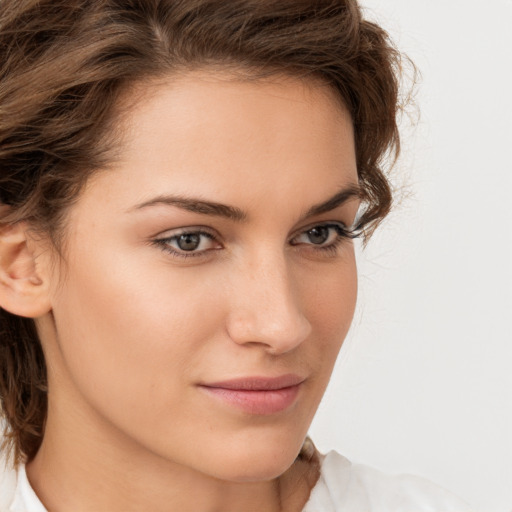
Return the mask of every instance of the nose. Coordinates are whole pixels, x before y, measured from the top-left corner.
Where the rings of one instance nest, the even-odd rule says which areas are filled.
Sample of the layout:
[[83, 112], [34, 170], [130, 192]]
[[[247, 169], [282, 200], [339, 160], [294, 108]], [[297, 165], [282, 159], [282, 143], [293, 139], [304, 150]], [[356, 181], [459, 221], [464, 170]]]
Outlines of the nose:
[[228, 334], [235, 343], [242, 345], [261, 345], [272, 355], [282, 354], [292, 350], [298, 346], [310, 335], [312, 327], [301, 309], [300, 283], [291, 276], [284, 256], [272, 257], [261, 254], [253, 262], [236, 271], [231, 277], [236, 277], [232, 282], [230, 308], [227, 321]]

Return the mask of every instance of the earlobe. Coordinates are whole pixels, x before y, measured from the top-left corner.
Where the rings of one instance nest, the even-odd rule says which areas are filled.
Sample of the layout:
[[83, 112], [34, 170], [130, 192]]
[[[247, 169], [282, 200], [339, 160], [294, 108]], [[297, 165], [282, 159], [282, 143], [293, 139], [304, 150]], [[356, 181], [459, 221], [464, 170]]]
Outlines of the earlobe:
[[21, 222], [14, 224], [0, 224], [0, 306], [11, 313], [20, 316], [34, 318], [42, 316], [51, 309], [48, 290], [48, 279], [41, 265], [37, 265], [37, 243], [30, 237], [26, 223]]

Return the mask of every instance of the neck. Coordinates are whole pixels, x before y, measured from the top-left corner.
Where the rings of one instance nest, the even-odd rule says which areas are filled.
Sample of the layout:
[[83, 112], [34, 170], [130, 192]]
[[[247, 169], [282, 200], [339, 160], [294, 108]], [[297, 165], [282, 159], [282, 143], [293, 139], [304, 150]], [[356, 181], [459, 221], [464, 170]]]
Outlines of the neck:
[[109, 512], [116, 509], [131, 512], [149, 509], [153, 512], [253, 512], [264, 510], [268, 512], [298, 512], [302, 509], [317, 478], [317, 467], [304, 460], [297, 460], [285, 474], [275, 480], [256, 482], [236, 482], [224, 481], [172, 462], [148, 451], [100, 418], [91, 421], [91, 415], [73, 414], [73, 407], [56, 407], [50, 396], [48, 416], [43, 443], [34, 460], [27, 464], [27, 474], [33, 488], [49, 512], [62, 512], [72, 510], [76, 512]]

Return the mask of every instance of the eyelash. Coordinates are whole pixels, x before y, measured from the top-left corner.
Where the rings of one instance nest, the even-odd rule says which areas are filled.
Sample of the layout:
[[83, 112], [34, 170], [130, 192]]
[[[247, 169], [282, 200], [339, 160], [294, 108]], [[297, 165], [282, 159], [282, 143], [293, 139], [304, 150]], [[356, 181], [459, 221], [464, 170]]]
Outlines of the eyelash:
[[[359, 237], [359, 233], [350, 230], [340, 223], [320, 223], [312, 226], [299, 233], [294, 239], [311, 231], [316, 228], [321, 228], [334, 229], [337, 235], [334, 241], [327, 245], [313, 244], [305, 244], [312, 247], [314, 251], [317, 251], [327, 255], [335, 255], [339, 247], [344, 241], [354, 239]], [[216, 241], [216, 237], [212, 233], [199, 229], [193, 229], [182, 231], [169, 237], [153, 239], [152, 243], [171, 255], [172, 257], [184, 259], [202, 257], [204, 257], [206, 253], [217, 249], [211, 249], [200, 251], [181, 252], [171, 247], [169, 243], [184, 235], [196, 235], [203, 236], [211, 240]], [[290, 244], [296, 246], [302, 244]]]

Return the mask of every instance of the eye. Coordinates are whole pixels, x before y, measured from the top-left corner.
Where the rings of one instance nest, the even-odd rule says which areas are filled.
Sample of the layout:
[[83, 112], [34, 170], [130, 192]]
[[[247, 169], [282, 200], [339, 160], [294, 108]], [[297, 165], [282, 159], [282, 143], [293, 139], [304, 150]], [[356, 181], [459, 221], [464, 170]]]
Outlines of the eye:
[[184, 230], [167, 237], [154, 240], [154, 243], [174, 256], [179, 257], [201, 256], [211, 250], [221, 248], [220, 244], [212, 234], [204, 231], [196, 230], [185, 231]]
[[340, 223], [330, 223], [326, 224], [321, 224], [313, 226], [302, 232], [291, 240], [290, 244], [294, 246], [304, 246], [304, 248], [319, 254], [327, 256], [335, 256], [339, 254], [344, 242], [356, 238], [358, 235], [350, 230]]
[[329, 246], [334, 244], [342, 238], [351, 238], [350, 234], [344, 226], [337, 224], [323, 224], [315, 226], [300, 234], [292, 240], [292, 245], [305, 244], [319, 246]]

